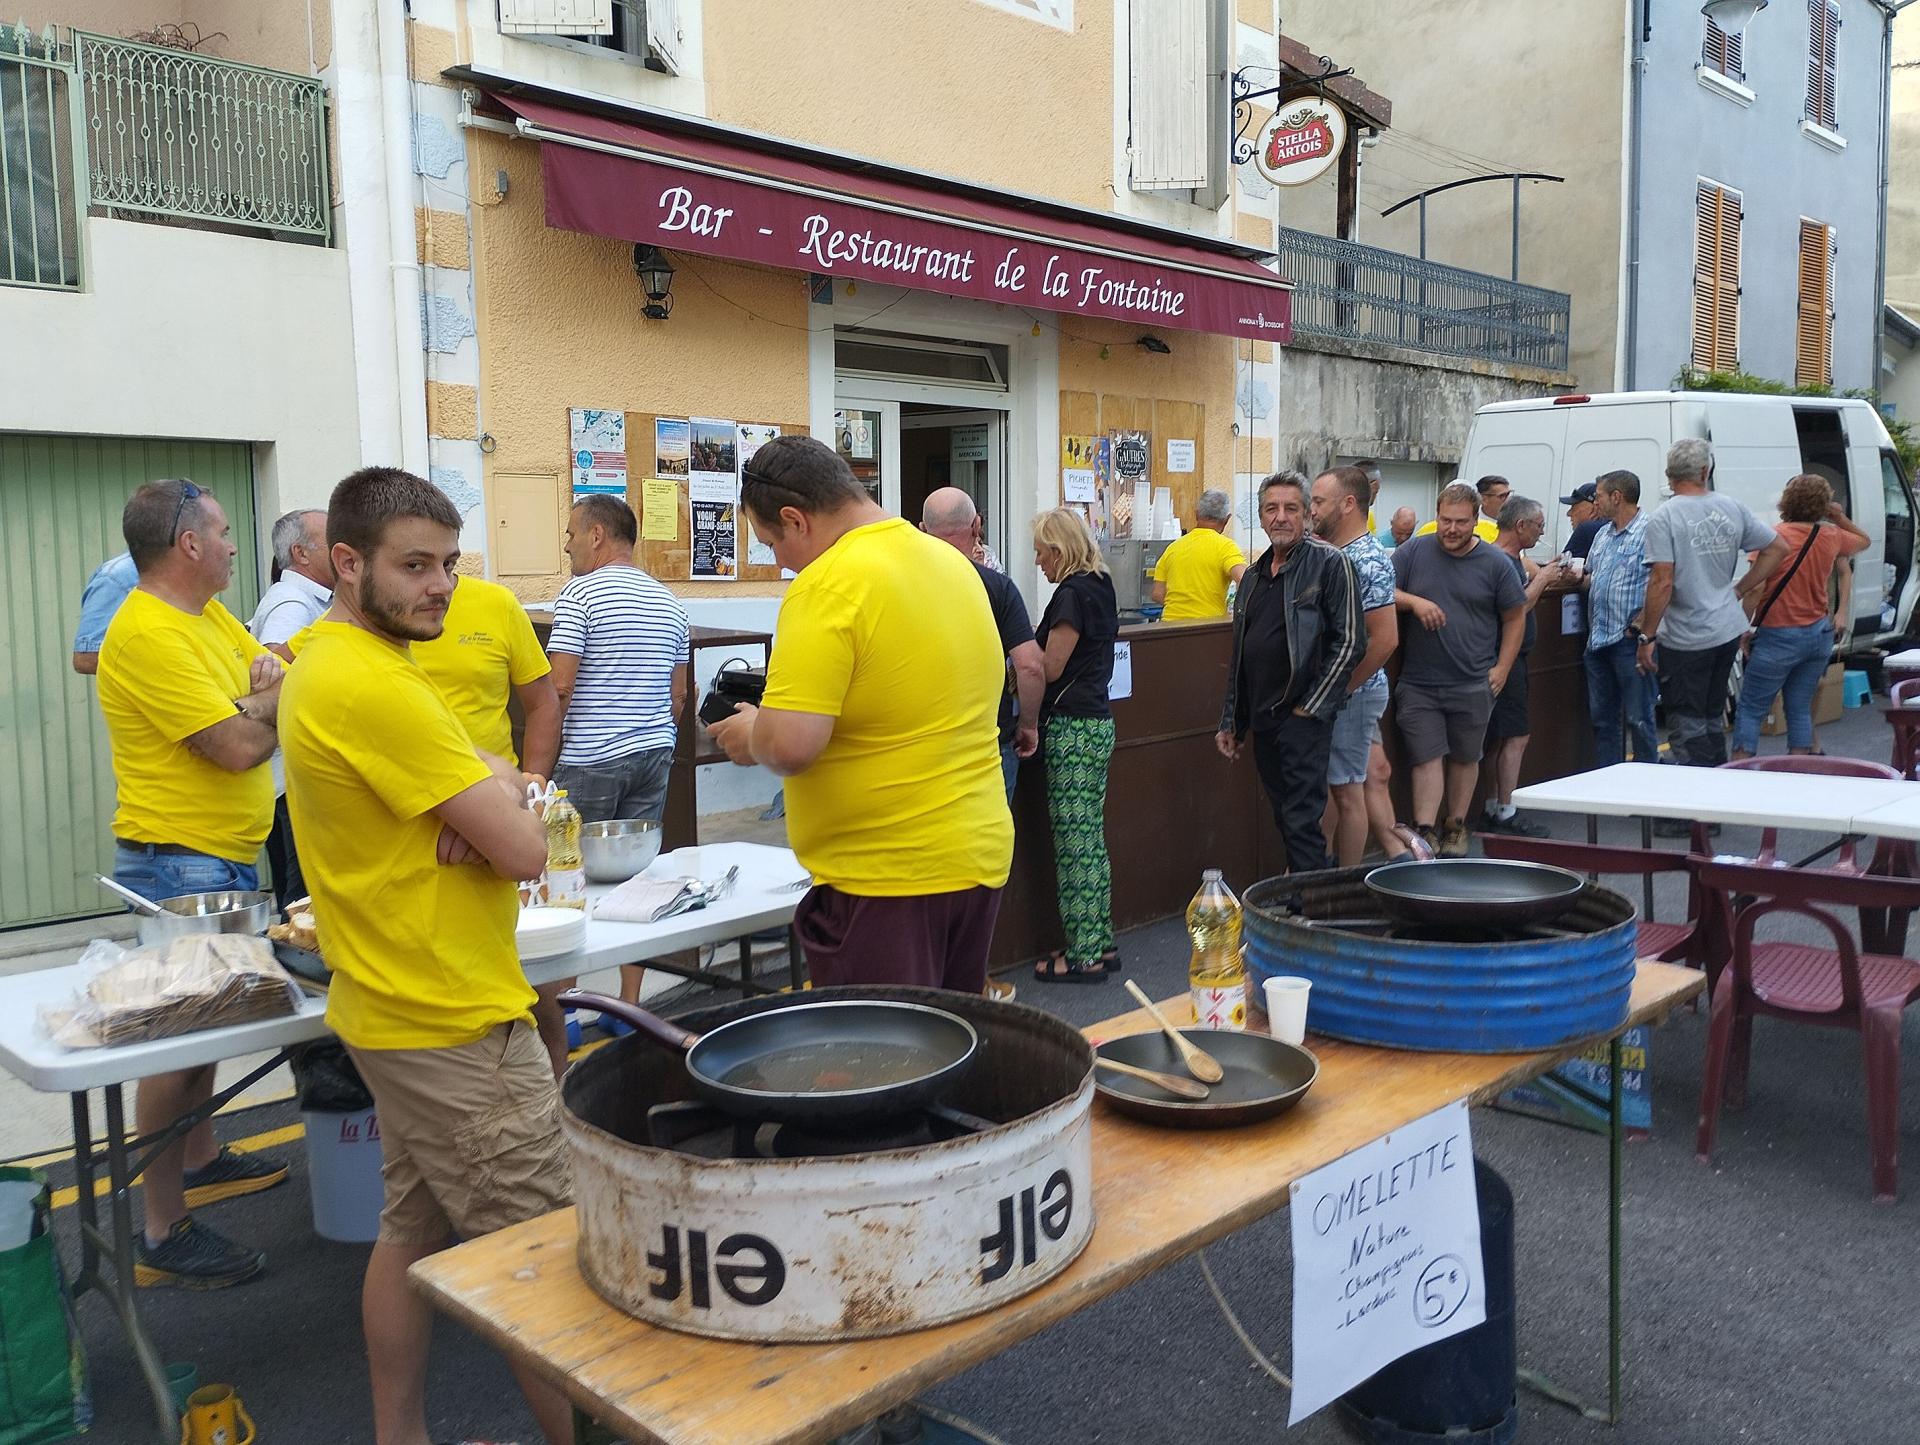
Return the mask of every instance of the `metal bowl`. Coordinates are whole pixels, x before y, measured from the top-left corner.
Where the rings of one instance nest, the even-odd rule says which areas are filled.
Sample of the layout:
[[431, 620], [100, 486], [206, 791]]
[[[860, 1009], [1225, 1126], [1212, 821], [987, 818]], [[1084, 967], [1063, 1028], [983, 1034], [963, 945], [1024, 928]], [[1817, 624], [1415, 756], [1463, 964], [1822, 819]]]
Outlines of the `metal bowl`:
[[661, 852], [662, 825], [656, 820], [628, 819], [584, 823], [581, 832], [581, 847], [584, 870], [589, 881], [601, 883], [619, 883], [634, 877], [647, 867]]
[[156, 901], [163, 912], [159, 915], [139, 917], [138, 940], [145, 945], [162, 945], [178, 937], [203, 934], [263, 934], [272, 920], [274, 905], [272, 894], [260, 891], [229, 890], [181, 895]]

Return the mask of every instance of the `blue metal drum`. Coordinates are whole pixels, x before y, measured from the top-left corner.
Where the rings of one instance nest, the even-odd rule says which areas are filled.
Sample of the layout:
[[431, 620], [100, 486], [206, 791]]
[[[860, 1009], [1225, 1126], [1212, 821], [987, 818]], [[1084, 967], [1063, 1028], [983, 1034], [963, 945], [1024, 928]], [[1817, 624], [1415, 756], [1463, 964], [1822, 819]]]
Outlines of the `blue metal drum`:
[[1635, 964], [1637, 921], [1634, 905], [1618, 892], [1590, 883], [1552, 927], [1508, 928], [1396, 924], [1386, 919], [1362, 881], [1365, 868], [1278, 877], [1255, 884], [1242, 896], [1250, 991], [1272, 976], [1294, 975], [1312, 980], [1308, 1024], [1312, 1033], [1363, 1044], [1414, 1050], [1481, 1053], [1532, 1051], [1618, 1030], [1626, 1017]]

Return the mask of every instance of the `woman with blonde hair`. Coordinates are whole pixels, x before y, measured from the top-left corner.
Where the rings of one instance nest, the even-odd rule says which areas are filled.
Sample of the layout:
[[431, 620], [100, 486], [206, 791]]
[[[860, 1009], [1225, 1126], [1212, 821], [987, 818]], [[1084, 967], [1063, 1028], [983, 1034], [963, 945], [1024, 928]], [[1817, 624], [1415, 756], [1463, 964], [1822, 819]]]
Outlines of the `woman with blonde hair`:
[[1044, 982], [1097, 982], [1121, 968], [1112, 926], [1110, 865], [1104, 835], [1104, 809], [1115, 730], [1108, 698], [1118, 626], [1117, 600], [1112, 580], [1083, 518], [1070, 508], [1059, 508], [1041, 514], [1033, 523], [1034, 559], [1055, 589], [1035, 634], [1044, 656], [1043, 744], [1056, 868], [1058, 903], [1067, 945], [1035, 964], [1035, 979]]
[[[1777, 579], [1749, 596], [1759, 601], [1752, 615], [1751, 649], [1746, 659], [1732, 738], [1732, 757], [1737, 760], [1755, 755], [1762, 720], [1775, 695], [1781, 696], [1789, 753], [1804, 754], [1816, 751], [1811, 703], [1834, 649], [1849, 624], [1851, 585], [1847, 559], [1870, 545], [1871, 537], [1849, 520], [1833, 496], [1830, 484], [1817, 474], [1799, 474], [1788, 481], [1780, 499], [1778, 535], [1788, 546], [1788, 559], [1778, 570]], [[1832, 606], [1832, 579], [1841, 570], [1840, 606]]]

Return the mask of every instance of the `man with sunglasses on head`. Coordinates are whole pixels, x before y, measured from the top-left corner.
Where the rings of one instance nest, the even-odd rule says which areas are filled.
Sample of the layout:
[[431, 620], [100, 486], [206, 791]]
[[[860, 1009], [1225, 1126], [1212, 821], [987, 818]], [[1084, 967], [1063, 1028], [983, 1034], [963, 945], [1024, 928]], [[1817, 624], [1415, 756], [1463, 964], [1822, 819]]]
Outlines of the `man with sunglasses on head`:
[[[273, 820], [275, 784], [267, 761], [274, 751], [282, 666], [216, 598], [231, 579], [236, 546], [219, 500], [187, 480], [149, 481], [134, 492], [123, 512], [123, 533], [140, 578], [106, 630], [98, 661], [99, 700], [109, 733], [118, 802], [113, 821], [116, 881], [150, 898], [258, 887], [256, 860]], [[148, 1163], [143, 1176], [145, 1228], [135, 1265], [136, 1283], [207, 1289], [239, 1283], [261, 1272], [265, 1255], [227, 1239], [191, 1218], [189, 1208], [272, 1187], [287, 1178], [286, 1166], [267, 1156], [218, 1148], [209, 1122], [203, 1122]], [[161, 1131], [211, 1099], [215, 1068], [210, 1065], [142, 1080], [136, 1100], [139, 1133]]]

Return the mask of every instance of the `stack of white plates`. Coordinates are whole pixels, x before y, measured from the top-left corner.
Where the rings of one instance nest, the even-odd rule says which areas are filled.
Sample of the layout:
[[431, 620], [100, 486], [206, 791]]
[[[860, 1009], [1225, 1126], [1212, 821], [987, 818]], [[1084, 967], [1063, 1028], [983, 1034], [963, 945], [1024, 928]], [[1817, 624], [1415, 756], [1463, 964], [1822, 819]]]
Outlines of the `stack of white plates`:
[[586, 919], [584, 910], [558, 907], [530, 907], [521, 909], [516, 928], [516, 939], [520, 960], [524, 962], [560, 956], [579, 950], [585, 945]]

